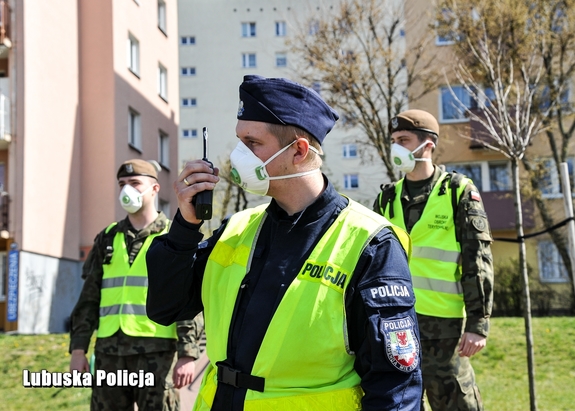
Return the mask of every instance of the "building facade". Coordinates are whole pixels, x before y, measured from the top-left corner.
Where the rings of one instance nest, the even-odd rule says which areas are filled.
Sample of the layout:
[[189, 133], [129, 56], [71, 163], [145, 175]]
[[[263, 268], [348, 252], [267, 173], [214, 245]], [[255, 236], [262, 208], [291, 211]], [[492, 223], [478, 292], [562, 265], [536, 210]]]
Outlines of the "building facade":
[[0, 310], [0, 328], [25, 333], [62, 332], [82, 286], [81, 267], [96, 234], [111, 222], [126, 217], [119, 204], [116, 172], [120, 163], [131, 158], [155, 160], [161, 165], [160, 182], [162, 187], [158, 206], [170, 214], [177, 203], [170, 184], [177, 174], [177, 140], [179, 117], [178, 61], [177, 3], [171, 0], [144, 1], [128, 0], [60, 0], [40, 2], [10, 0], [0, 2], [2, 26], [0, 30], [0, 110], [0, 175], [2, 187], [2, 200], [0, 253], [3, 262]]

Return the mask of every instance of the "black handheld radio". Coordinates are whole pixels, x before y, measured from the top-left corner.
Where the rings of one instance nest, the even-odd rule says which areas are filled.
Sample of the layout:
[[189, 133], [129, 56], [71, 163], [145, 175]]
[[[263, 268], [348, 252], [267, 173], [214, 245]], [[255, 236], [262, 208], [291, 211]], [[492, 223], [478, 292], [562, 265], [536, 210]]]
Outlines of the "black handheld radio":
[[[195, 212], [198, 219], [204, 220], [208, 220], [212, 218], [212, 210], [213, 190], [204, 190], [204, 191], [197, 193], [194, 197], [192, 201], [195, 207]], [[207, 146], [208, 134], [207, 127], [203, 127], [203, 160], [208, 162], [213, 168], [213, 164], [208, 160], [207, 155]]]

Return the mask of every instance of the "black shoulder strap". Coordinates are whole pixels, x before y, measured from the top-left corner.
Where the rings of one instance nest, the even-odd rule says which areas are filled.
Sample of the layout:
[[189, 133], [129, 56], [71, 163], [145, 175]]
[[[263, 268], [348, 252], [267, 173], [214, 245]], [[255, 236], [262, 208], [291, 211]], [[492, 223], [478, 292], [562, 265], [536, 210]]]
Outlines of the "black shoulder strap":
[[118, 231], [118, 224], [115, 224], [108, 227], [104, 232], [102, 240], [103, 252], [104, 255], [102, 264], [110, 264], [114, 252], [113, 245], [114, 240], [115, 236]]
[[458, 207], [459, 199], [457, 195], [458, 189], [465, 175], [455, 172], [457, 171], [453, 171], [450, 173], [450, 180], [451, 180], [450, 184], [452, 199], [452, 205], [454, 220], [456, 219]]
[[390, 218], [394, 218], [394, 214], [393, 203], [395, 199], [396, 194], [395, 190], [396, 182], [390, 182], [392, 183], [382, 184], [380, 187], [382, 191], [379, 196], [379, 204], [381, 215], [384, 215], [388, 204], [389, 204], [390, 208], [389, 213]]

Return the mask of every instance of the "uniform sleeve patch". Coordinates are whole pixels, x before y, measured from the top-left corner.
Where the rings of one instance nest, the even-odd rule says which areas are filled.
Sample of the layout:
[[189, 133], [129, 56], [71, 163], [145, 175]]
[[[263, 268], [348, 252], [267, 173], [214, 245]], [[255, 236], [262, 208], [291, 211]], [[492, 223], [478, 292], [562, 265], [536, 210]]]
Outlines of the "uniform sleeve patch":
[[384, 337], [386, 353], [389, 361], [397, 370], [408, 373], [416, 369], [419, 364], [419, 343], [414, 328], [414, 322], [409, 316], [404, 318], [392, 320], [381, 320], [380, 330]]
[[472, 225], [476, 230], [480, 232], [484, 232], [487, 228], [487, 224], [485, 219], [481, 217], [473, 217], [470, 219]]
[[471, 190], [473, 191], [470, 191], [470, 199], [474, 201], [481, 201], [481, 197], [479, 193], [480, 192], [475, 191]]

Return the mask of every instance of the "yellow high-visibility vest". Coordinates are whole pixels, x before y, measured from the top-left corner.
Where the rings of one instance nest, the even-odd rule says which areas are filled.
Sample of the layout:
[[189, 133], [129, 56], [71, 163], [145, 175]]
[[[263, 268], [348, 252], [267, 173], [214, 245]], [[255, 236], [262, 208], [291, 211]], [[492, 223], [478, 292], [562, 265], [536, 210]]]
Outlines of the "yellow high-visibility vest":
[[[420, 219], [413, 227], [410, 233], [413, 245], [412, 255], [409, 263], [416, 300], [415, 308], [418, 314], [446, 318], [464, 318], [465, 314], [463, 294], [461, 283], [461, 248], [456, 236], [451, 188], [447, 183], [444, 195], [439, 195], [439, 190], [449, 173], [443, 172], [430, 194]], [[394, 202], [387, 207], [384, 214], [393, 224], [405, 229], [404, 215], [401, 200], [404, 178], [396, 184]], [[457, 198], [459, 199], [469, 181], [464, 177], [457, 189]], [[394, 218], [390, 217], [389, 211], [392, 206], [394, 210]]]
[[[353, 368], [355, 358], [349, 348], [344, 303], [345, 292], [361, 254], [369, 242], [382, 228], [387, 227], [399, 233], [406, 249], [410, 249], [409, 236], [402, 230], [392, 226], [385, 218], [350, 200], [347, 206], [320, 240], [287, 290], [271, 320], [250, 374], [265, 379], [264, 392], [248, 389], [244, 406], [245, 411], [340, 410], [360, 410], [363, 393], [360, 387], [360, 378]], [[202, 286], [208, 356], [210, 360], [193, 410], [210, 411], [218, 384], [216, 363], [226, 359], [230, 325], [235, 303], [242, 281], [249, 269], [254, 247], [265, 218], [267, 204], [233, 215], [209, 257]], [[275, 275], [265, 272], [261, 275]]]
[[[99, 326], [97, 334], [98, 338], [109, 337], [121, 329], [125, 334], [136, 337], [152, 337], [177, 339], [176, 327], [175, 323], [167, 327], [156, 323], [148, 318], [146, 312], [146, 303], [148, 284], [146, 258], [146, 253], [154, 237], [163, 234], [168, 230], [167, 226], [160, 233], [152, 234], [146, 238], [131, 267], [123, 232], [119, 232], [115, 234], [113, 242], [113, 254], [110, 264], [103, 264], [103, 274], [101, 290]], [[112, 223], [106, 230], [107, 234], [116, 223]]]

